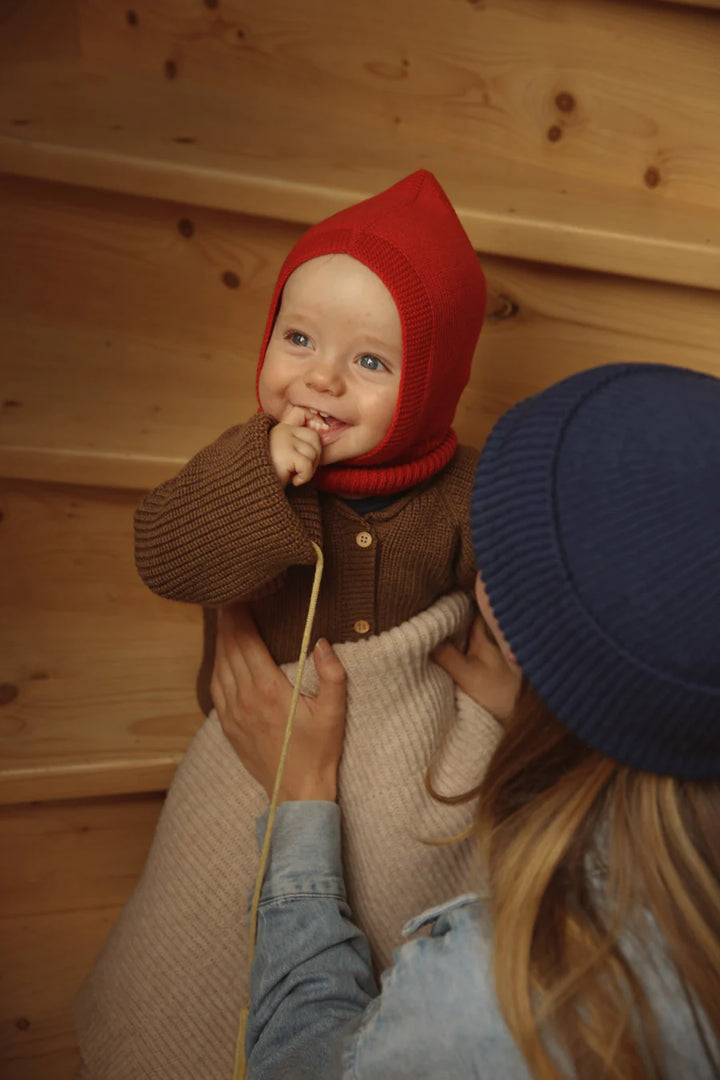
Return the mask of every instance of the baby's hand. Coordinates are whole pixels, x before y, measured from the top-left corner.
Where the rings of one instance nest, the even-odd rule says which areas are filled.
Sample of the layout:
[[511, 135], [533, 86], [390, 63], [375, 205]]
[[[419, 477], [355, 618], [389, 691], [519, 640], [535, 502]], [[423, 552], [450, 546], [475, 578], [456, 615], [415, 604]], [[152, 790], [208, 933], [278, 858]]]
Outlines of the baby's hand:
[[306, 416], [305, 410], [297, 406], [293, 406], [281, 422], [272, 428], [269, 435], [269, 448], [271, 460], [282, 486], [291, 483], [295, 486], [299, 486], [311, 480], [320, 462], [322, 447], [321, 441], [317, 432], [305, 426]]

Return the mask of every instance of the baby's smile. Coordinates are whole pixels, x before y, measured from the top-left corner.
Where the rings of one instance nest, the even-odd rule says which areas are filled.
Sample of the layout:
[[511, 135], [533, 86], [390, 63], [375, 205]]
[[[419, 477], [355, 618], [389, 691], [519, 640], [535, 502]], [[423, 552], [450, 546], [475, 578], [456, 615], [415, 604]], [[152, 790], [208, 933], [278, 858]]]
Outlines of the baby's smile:
[[306, 409], [306, 426], [317, 432], [323, 445], [327, 445], [335, 440], [350, 425], [329, 413], [323, 412], [307, 406], [300, 406]]

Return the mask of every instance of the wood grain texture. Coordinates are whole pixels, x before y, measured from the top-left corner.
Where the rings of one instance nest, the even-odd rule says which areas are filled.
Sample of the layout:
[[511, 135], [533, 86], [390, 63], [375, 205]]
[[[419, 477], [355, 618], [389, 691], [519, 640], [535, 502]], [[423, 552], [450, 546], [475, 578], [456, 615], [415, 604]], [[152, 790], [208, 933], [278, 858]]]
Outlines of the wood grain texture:
[[708, 9], [720, 11], [720, 0], [658, 0], [658, 2], [669, 4], [677, 4], [700, 9]]
[[141, 488], [154, 486], [215, 435], [255, 410], [254, 373], [272, 288], [283, 257], [301, 231], [297, 226], [149, 201], [15, 180], [0, 182], [0, 320], [5, 338], [0, 405], [0, 470], [6, 475]]
[[80, 801], [0, 808], [0, 874], [4, 883], [0, 895], [0, 949], [4, 960], [0, 972], [0, 1053], [3, 1080], [70, 1080], [78, 1060], [71, 1009], [73, 998], [141, 871], [162, 804], [162, 797], [148, 796], [141, 799]]
[[[7, 171], [309, 222], [380, 189], [420, 165], [432, 168], [446, 187], [477, 247], [491, 253], [720, 288], [720, 143], [720, 26], [713, 13], [623, 0], [542, 0], [424, 0], [410, 21], [401, 0], [350, 6], [315, 0], [289, 10], [282, 0], [229, 0], [216, 10], [188, 0], [155, 4], [130, 26], [125, 3], [83, 0], [80, 9], [85, 66], [16, 65], [0, 79], [6, 122], [0, 140], [0, 160]], [[12, 117], [30, 119], [23, 127], [12, 127]]]
[[194, 680], [200, 652], [200, 610], [160, 600], [146, 589], [135, 572], [132, 550], [132, 495], [3, 481], [0, 485], [0, 559], [5, 571], [0, 580], [0, 802], [165, 789], [185, 747], [202, 720], [194, 700]]
[[[0, 189], [0, 314], [4, 351], [0, 407], [0, 470], [7, 476], [138, 489], [153, 486], [174, 473], [195, 451], [255, 410], [254, 376], [259, 346], [277, 269], [301, 230], [292, 224], [7, 178]], [[482, 255], [490, 287], [489, 309], [470, 384], [457, 415], [460, 439], [479, 445], [500, 413], [514, 401], [579, 368], [603, 362], [657, 360], [720, 373], [720, 306], [715, 293]], [[129, 543], [129, 518], [122, 523]]]
[[0, 62], [4, 67], [11, 64], [45, 62], [60, 59], [80, 59], [80, 38], [77, 7], [73, 0], [0, 0]]

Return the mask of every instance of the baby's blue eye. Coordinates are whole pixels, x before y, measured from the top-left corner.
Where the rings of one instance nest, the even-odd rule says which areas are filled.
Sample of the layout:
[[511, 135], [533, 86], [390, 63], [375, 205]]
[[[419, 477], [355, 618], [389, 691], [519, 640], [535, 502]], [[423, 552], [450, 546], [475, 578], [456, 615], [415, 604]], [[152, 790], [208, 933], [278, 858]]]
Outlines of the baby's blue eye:
[[302, 333], [298, 332], [293, 332], [290, 339], [293, 344], [297, 346], [303, 347], [307, 347], [310, 343], [308, 336]]
[[377, 357], [371, 354], [366, 354], [358, 358], [358, 364], [367, 370], [374, 371], [386, 370], [386, 365]]

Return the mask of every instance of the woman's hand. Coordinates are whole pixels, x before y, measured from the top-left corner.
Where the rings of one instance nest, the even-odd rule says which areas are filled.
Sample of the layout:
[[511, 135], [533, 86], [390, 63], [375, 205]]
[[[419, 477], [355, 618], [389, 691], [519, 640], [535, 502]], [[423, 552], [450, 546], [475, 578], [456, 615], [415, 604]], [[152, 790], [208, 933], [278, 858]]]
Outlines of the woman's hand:
[[486, 708], [499, 722], [506, 721], [512, 714], [521, 684], [522, 672], [518, 665], [506, 657], [496, 641], [492, 640], [482, 617], [477, 615], [471, 628], [467, 652], [463, 653], [451, 642], [444, 642], [433, 651], [432, 657], [474, 701]]
[[[210, 689], [222, 728], [246, 769], [271, 798], [281, 753], [292, 694], [292, 685], [270, 655], [245, 604], [234, 604], [219, 610], [215, 664]], [[328, 642], [321, 638], [313, 651], [320, 685], [317, 698], [300, 695], [278, 801], [315, 800], [335, 801], [337, 793], [337, 771], [342, 751], [345, 721], [345, 671]]]

